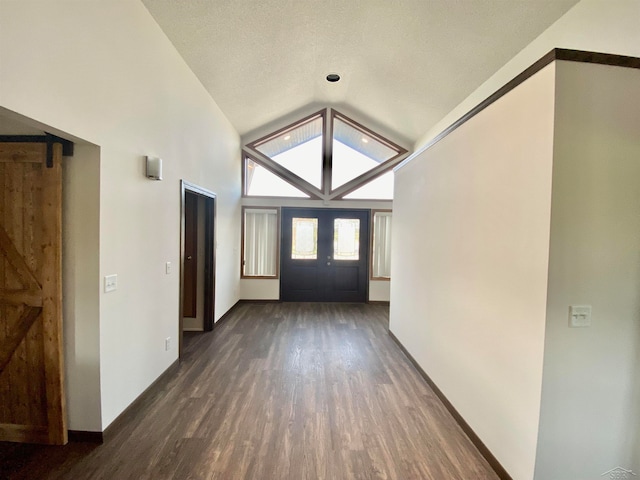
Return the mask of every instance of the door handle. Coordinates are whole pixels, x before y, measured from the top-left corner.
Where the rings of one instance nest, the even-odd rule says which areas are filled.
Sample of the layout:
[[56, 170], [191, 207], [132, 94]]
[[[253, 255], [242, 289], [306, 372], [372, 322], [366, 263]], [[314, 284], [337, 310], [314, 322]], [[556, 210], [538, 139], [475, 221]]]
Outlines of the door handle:
[[192, 258], [192, 257], [190, 254], [188, 257], [187, 255], [187, 260], [191, 260]]

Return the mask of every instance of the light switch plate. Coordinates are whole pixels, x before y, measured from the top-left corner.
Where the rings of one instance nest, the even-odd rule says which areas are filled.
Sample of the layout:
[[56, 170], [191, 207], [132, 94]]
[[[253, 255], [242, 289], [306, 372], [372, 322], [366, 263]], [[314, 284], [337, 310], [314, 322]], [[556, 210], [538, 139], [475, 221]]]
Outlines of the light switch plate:
[[172, 266], [171, 262], [166, 262], [165, 267], [165, 273], [168, 275], [172, 273]]
[[578, 328], [587, 327], [591, 326], [591, 315], [592, 307], [589, 305], [574, 305], [569, 307], [569, 326], [573, 328]]
[[111, 274], [113, 275], [108, 275], [104, 277], [104, 292], [107, 293], [114, 291], [117, 289], [117, 274]]

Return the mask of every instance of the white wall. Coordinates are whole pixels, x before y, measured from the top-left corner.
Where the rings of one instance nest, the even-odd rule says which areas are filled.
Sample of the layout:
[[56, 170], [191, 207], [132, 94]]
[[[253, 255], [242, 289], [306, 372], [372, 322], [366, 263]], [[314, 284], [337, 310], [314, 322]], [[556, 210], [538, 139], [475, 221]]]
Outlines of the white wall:
[[[556, 108], [549, 280], [544, 370], [536, 480], [597, 479], [603, 473], [618, 466], [640, 473], [639, 441], [637, 423], [640, 407], [637, 391], [640, 380], [638, 353], [640, 347], [640, 70], [565, 62], [557, 62]], [[592, 326], [588, 328], [568, 328], [568, 309], [570, 305], [592, 305]]]
[[[100, 335], [100, 383], [101, 425], [103, 429], [177, 358], [179, 269], [169, 276], [163, 272], [166, 260], [179, 266], [180, 178], [202, 186], [217, 193], [216, 319], [239, 299], [240, 175], [239, 136], [139, 1], [74, 2], [4, 1], [0, 3], [0, 106], [100, 146], [100, 172], [91, 172], [90, 183], [99, 182], [100, 209], [93, 205], [72, 221], [82, 222], [86, 216], [99, 217], [99, 276], [92, 279], [94, 287], [100, 289], [103, 275], [118, 273], [118, 291], [99, 295]], [[144, 178], [143, 155], [156, 155], [164, 158], [164, 180], [158, 183]], [[95, 379], [93, 371], [77, 373], [76, 384]], [[95, 430], [96, 421], [87, 419], [74, 428]], [[174, 349], [164, 352], [164, 338], [172, 336]], [[88, 257], [76, 261], [96, 262], [95, 252], [87, 252]], [[87, 408], [95, 404], [95, 398], [86, 399]]]
[[513, 58], [463, 101], [437, 124], [432, 127], [415, 145], [416, 152], [431, 139], [544, 55], [555, 48], [564, 48], [626, 55], [640, 57], [640, 29], [637, 22], [640, 17], [640, 2], [636, 0], [582, 0]]
[[369, 280], [369, 301], [383, 301], [385, 302], [390, 301], [390, 281], [376, 280]]
[[547, 285], [547, 266], [550, 219], [555, 66], [551, 64], [503, 97], [434, 146], [396, 172], [392, 249], [390, 329], [438, 386], [457, 410], [515, 480], [531, 480], [534, 473], [542, 377]]
[[65, 369], [68, 416], [68, 428], [74, 430], [101, 431], [100, 360], [100, 320], [99, 303], [100, 293], [99, 270], [99, 202], [100, 152], [98, 147], [84, 144], [76, 144], [74, 156], [65, 158], [63, 164], [63, 304]]
[[[242, 279], [240, 283], [241, 299], [248, 300], [279, 300], [279, 291], [280, 285], [279, 280], [257, 279]], [[369, 280], [369, 301], [390, 301], [390, 281], [377, 281]]]
[[241, 279], [240, 285], [241, 291], [241, 299], [246, 300], [279, 300], [280, 294], [280, 279], [273, 280], [271, 279]]

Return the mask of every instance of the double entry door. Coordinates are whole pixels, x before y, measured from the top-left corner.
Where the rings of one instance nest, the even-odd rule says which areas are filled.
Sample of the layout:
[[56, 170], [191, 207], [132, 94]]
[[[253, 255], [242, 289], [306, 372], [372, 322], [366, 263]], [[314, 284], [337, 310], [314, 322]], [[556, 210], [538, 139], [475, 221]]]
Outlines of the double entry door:
[[366, 302], [368, 287], [369, 210], [314, 209], [282, 208], [281, 275], [280, 296], [283, 301], [342, 302]]

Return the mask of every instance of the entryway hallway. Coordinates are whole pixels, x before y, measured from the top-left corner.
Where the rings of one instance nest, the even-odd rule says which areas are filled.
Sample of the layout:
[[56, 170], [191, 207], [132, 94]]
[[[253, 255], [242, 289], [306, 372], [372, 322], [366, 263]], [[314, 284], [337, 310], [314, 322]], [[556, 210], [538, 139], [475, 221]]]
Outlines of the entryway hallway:
[[101, 446], [73, 442], [63, 448], [0, 443], [0, 479], [221, 479], [290, 480], [317, 479], [477, 480], [498, 478], [388, 334], [388, 307], [383, 305], [319, 303], [240, 303], [210, 333], [186, 334], [183, 359], [171, 374], [148, 391], [136, 407], [113, 427]]

